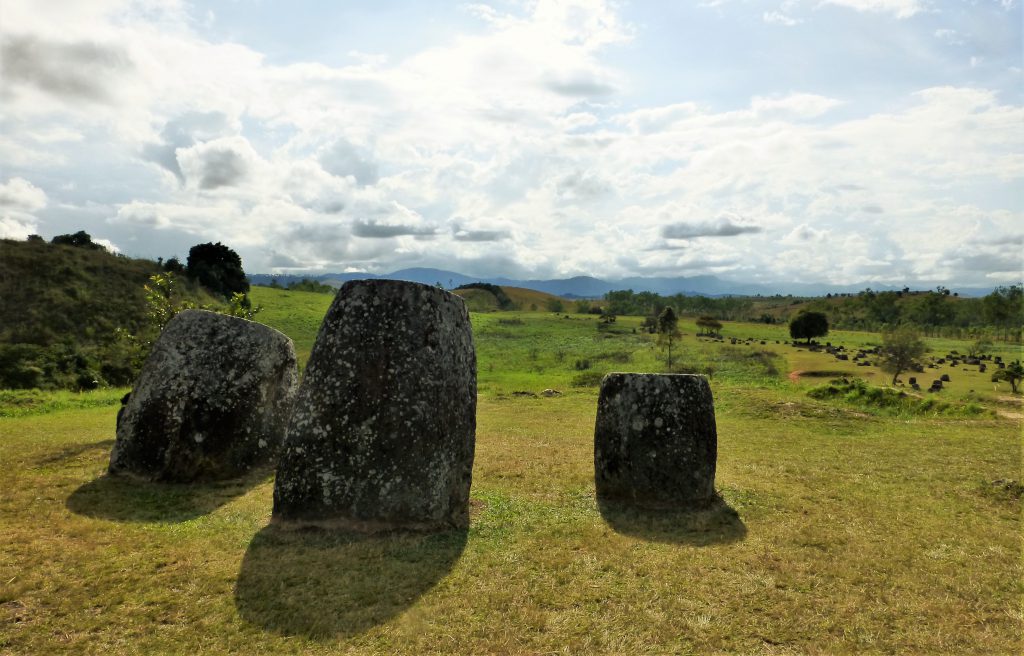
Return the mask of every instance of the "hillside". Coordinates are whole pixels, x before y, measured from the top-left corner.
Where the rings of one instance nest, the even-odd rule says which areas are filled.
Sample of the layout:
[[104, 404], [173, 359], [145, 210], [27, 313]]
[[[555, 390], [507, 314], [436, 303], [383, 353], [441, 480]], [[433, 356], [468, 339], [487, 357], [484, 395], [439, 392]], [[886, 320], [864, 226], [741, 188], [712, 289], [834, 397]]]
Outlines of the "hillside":
[[[566, 302], [561, 298], [555, 295], [531, 289], [517, 287], [501, 286], [500, 288], [511, 302], [511, 307], [506, 309], [526, 311], [560, 311]], [[462, 297], [471, 311], [476, 312], [489, 312], [501, 309], [498, 298], [488, 290], [478, 288], [452, 289], [453, 293]]]
[[[115, 345], [116, 331], [120, 328], [134, 334], [145, 324], [147, 307], [143, 287], [151, 276], [161, 271], [159, 264], [151, 260], [126, 258], [104, 251], [33, 241], [0, 240], [0, 387], [73, 387], [79, 375], [101, 383], [126, 384], [130, 379], [121, 355]], [[194, 287], [183, 284], [179, 287], [184, 297], [199, 303], [216, 303], [212, 297]]]

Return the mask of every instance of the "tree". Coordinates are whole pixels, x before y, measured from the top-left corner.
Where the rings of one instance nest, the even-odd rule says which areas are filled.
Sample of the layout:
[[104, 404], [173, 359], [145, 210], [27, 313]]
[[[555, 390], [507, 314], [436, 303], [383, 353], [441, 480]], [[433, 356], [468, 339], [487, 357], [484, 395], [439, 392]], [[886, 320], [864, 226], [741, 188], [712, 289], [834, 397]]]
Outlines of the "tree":
[[247, 293], [250, 287], [244, 273], [239, 255], [229, 247], [218, 242], [201, 244], [191, 247], [187, 261], [186, 271], [189, 278], [195, 280], [208, 289], [229, 299], [236, 293]]
[[615, 313], [608, 309], [602, 309], [600, 316], [600, 323], [605, 324], [610, 324], [615, 322], [617, 317]]
[[105, 250], [105, 247], [92, 241], [91, 235], [81, 230], [73, 234], [56, 235], [50, 242], [53, 244], [65, 245], [93, 250]]
[[546, 302], [547, 310], [551, 312], [560, 313], [564, 311], [564, 305], [563, 301], [559, 298], [549, 298]]
[[672, 368], [672, 344], [673, 340], [681, 337], [678, 327], [678, 319], [671, 307], [666, 307], [659, 316], [657, 321], [658, 343], [667, 345], [668, 365], [669, 372]]
[[881, 348], [881, 367], [883, 371], [893, 374], [892, 384], [894, 385], [900, 373], [908, 369], [926, 353], [927, 347], [916, 330], [906, 326], [883, 333], [883, 344]]
[[716, 334], [721, 330], [722, 326], [721, 322], [710, 316], [701, 316], [696, 320], [696, 324], [702, 331], [712, 335]]
[[995, 382], [1005, 381], [1010, 383], [1012, 392], [1017, 393], [1019, 384], [1024, 378], [1024, 366], [1019, 359], [1006, 365], [1004, 369], [997, 370], [992, 376], [992, 381]]
[[991, 351], [993, 344], [988, 338], [982, 335], [977, 338], [968, 348], [968, 355], [971, 357], [977, 357]]
[[827, 317], [824, 313], [812, 311], [801, 311], [798, 315], [791, 320], [789, 326], [789, 330], [790, 334], [793, 339], [806, 339], [809, 345], [812, 338], [826, 336], [829, 331], [829, 325]]

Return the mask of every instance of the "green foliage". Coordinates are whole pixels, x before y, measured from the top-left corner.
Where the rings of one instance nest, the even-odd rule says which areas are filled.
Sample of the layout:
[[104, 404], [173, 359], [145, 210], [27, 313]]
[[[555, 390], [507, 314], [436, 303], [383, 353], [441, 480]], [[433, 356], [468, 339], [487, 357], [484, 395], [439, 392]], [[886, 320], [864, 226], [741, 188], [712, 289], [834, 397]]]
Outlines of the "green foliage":
[[705, 315], [698, 318], [695, 322], [698, 328], [700, 328], [702, 333], [717, 335], [722, 329], [722, 323], [713, 317], [711, 316]]
[[252, 321], [253, 321], [258, 313], [262, 311], [262, 306], [253, 306], [248, 295], [236, 292], [232, 296], [229, 300], [227, 309], [224, 314]]
[[672, 369], [672, 349], [673, 341], [682, 336], [678, 328], [678, 319], [674, 311], [671, 307], [666, 307], [657, 318], [658, 344], [666, 347], [667, 351], [667, 365], [670, 372]]
[[551, 312], [560, 313], [564, 311], [564, 303], [561, 299], [557, 298], [551, 298], [546, 301], [546, 309]]
[[666, 306], [672, 306], [682, 316], [712, 315], [728, 320], [747, 319], [755, 306], [755, 299], [748, 297], [740, 297], [734, 296], [717, 298], [705, 296], [679, 294], [665, 297], [652, 292], [635, 292], [628, 290], [607, 292], [604, 297], [610, 310], [620, 315], [645, 316], [658, 316]]
[[938, 401], [933, 398], [921, 399], [892, 388], [883, 388], [870, 385], [860, 378], [841, 378], [832, 380], [827, 384], [813, 388], [807, 392], [809, 397], [819, 400], [838, 400], [876, 413], [892, 415], [935, 415], [958, 416], [978, 416], [986, 413], [985, 409], [975, 403], [955, 404]]
[[1019, 384], [1024, 378], [1024, 366], [1019, 359], [1006, 365], [1005, 368], [996, 370], [993, 374], [991, 380], [994, 382], [1010, 382], [1012, 393], [1017, 393]]
[[[335, 294], [338, 290], [333, 286], [308, 278], [304, 278], [298, 281], [292, 281], [287, 284], [285, 288], [291, 291], [298, 291], [329, 294]], [[280, 288], [280, 284], [274, 278], [269, 286], [273, 287]]]
[[188, 277], [211, 291], [229, 300], [234, 293], [245, 293], [249, 291], [250, 286], [243, 270], [240, 257], [235, 251], [219, 242], [198, 244], [190, 249], [186, 269]]
[[916, 330], [905, 326], [894, 330], [884, 332], [880, 355], [882, 371], [893, 374], [892, 384], [895, 385], [900, 373], [909, 369], [923, 357], [927, 351], [927, 347]]
[[455, 289], [461, 290], [466, 289], [480, 289], [490, 293], [495, 297], [499, 310], [509, 310], [513, 309], [514, 305], [511, 299], [503, 289], [499, 286], [487, 283], [479, 282], [463, 284]]
[[[76, 245], [64, 243], [51, 244], [41, 240], [24, 241], [0, 240], [0, 388], [86, 389], [96, 385], [124, 385], [130, 383], [141, 364], [141, 347], [128, 337], [142, 332], [152, 321], [145, 285], [150, 284], [150, 277], [162, 273], [160, 265], [153, 261], [116, 256], [103, 249], [84, 246], [84, 237], [69, 236]], [[176, 288], [178, 296], [197, 304], [213, 300], [194, 284], [184, 281]]]
[[809, 344], [812, 338], [826, 336], [829, 331], [829, 325], [827, 317], [824, 313], [812, 311], [802, 311], [790, 321], [789, 328], [790, 336], [794, 339], [806, 339]]
[[79, 231], [73, 234], [56, 235], [51, 241], [52, 244], [58, 245], [62, 245], [93, 250], [106, 250], [104, 246], [93, 242], [91, 236], [84, 231]]

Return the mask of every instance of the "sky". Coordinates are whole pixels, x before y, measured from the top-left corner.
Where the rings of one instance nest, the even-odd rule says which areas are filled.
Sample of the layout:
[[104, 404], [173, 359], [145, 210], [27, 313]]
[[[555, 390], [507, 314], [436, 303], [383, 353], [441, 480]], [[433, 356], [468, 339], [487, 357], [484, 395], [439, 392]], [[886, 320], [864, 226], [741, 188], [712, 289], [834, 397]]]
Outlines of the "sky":
[[19, 239], [84, 230], [111, 249], [130, 256], [184, 258], [194, 244], [219, 240], [240, 252], [246, 272], [387, 272], [410, 267], [435, 267], [477, 276], [532, 278], [714, 275], [736, 281], [991, 286], [1020, 282], [1024, 265], [1024, 67], [1021, 0], [704, 0], [502, 0], [498, 2], [250, 0], [4, 0], [0, 5], [0, 237]]

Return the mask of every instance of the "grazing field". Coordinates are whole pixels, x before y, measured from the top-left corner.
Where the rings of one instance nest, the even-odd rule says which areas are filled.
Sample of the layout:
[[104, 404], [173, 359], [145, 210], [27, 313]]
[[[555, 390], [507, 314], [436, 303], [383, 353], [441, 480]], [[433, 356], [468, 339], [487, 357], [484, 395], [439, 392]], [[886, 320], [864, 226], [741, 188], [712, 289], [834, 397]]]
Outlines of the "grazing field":
[[[718, 485], [725, 507], [692, 514], [626, 514], [600, 507], [593, 496], [592, 436], [598, 382], [607, 371], [665, 371], [665, 355], [629, 316], [602, 327], [596, 317], [534, 312], [474, 313], [480, 392], [471, 526], [463, 533], [367, 536], [269, 527], [273, 473], [264, 471], [241, 481], [185, 487], [136, 483], [104, 477], [121, 389], [77, 395], [0, 393], [0, 526], [0, 653], [589, 653], [820, 653], [1017, 654], [1022, 650], [1021, 447], [1020, 398], [976, 371], [953, 371], [951, 388], [933, 395], [943, 404], [882, 407], [842, 400], [815, 400], [806, 393], [840, 371], [885, 384], [882, 372], [788, 345], [784, 327], [725, 323], [725, 344], [697, 337], [693, 323], [680, 322], [684, 336], [673, 347], [674, 370], [709, 374], [715, 397], [719, 435]], [[255, 288], [254, 301], [265, 308], [258, 318], [292, 336], [304, 363], [331, 296]], [[877, 334], [835, 333], [826, 338], [849, 349], [878, 344]], [[965, 348], [965, 343], [929, 341], [936, 354]], [[1019, 350], [1002, 348], [1004, 360], [1020, 357]], [[728, 338], [755, 338], [751, 344], [731, 345]]]

